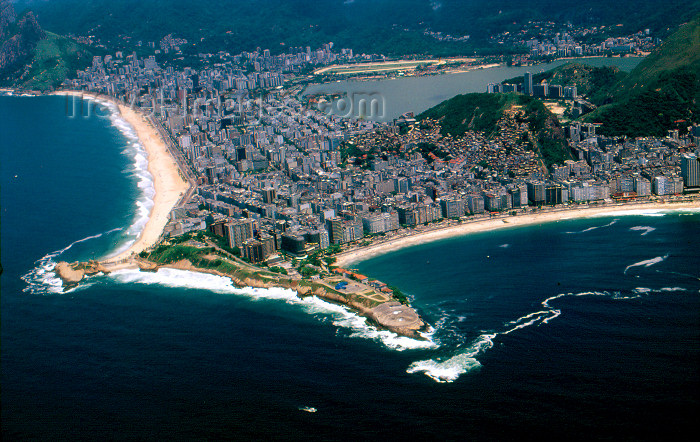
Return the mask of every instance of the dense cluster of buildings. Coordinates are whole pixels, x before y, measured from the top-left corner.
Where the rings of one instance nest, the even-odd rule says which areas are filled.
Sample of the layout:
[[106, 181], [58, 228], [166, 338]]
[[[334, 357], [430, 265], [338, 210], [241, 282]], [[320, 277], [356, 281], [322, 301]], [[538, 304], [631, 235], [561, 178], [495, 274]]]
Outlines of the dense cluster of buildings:
[[579, 96], [576, 85], [565, 85], [565, 86], [546, 83], [547, 82], [537, 83], [533, 83], [533, 74], [529, 72], [524, 74], [522, 83], [488, 83], [486, 93], [504, 93], [517, 92], [541, 98], [558, 99], [575, 99]]
[[649, 52], [661, 43], [660, 39], [652, 36], [650, 30], [646, 29], [629, 35], [611, 38], [610, 34], [617, 34], [617, 31], [605, 26], [596, 27], [574, 26], [569, 23], [563, 24], [552, 22], [530, 21], [522, 25], [518, 32], [504, 32], [491, 37], [492, 42], [505, 46], [519, 46], [527, 49], [527, 53], [514, 59], [515, 64], [520, 64], [536, 60], [556, 58], [645, 53]]
[[533, 82], [533, 74], [529, 72], [525, 72], [522, 83], [488, 83], [486, 90], [487, 93], [520, 93], [542, 99], [555, 100], [568, 100], [572, 102], [570, 113], [571, 117], [576, 118], [584, 114], [595, 110], [597, 106], [578, 94], [577, 86], [573, 85], [563, 85], [551, 84], [545, 81], [537, 83]]
[[111, 95], [142, 108], [163, 132], [197, 186], [195, 195], [172, 211], [166, 233], [174, 236], [195, 230], [210, 229], [253, 263], [274, 258], [281, 251], [293, 256], [303, 256], [314, 250], [354, 242], [372, 235], [392, 235], [406, 227], [490, 212], [527, 210], [527, 206], [553, 205], [682, 193], [685, 188], [698, 186], [697, 142], [700, 138], [700, 128], [694, 126], [687, 137], [676, 132], [663, 139], [612, 139], [595, 135], [595, 126], [574, 124], [568, 130], [573, 159], [547, 170], [523, 136], [526, 128], [513, 112], [506, 112], [493, 136], [469, 132], [458, 138], [441, 135], [439, 122], [402, 120], [389, 123], [344, 119], [307, 108], [281, 87], [289, 75], [309, 64], [320, 64], [351, 55], [347, 50], [335, 55], [329, 44], [318, 50], [294, 48], [290, 53], [272, 57], [267, 50], [233, 56], [229, 62], [201, 70], [161, 68], [153, 57], [139, 59], [136, 55], [96, 57], [91, 67], [65, 86]]

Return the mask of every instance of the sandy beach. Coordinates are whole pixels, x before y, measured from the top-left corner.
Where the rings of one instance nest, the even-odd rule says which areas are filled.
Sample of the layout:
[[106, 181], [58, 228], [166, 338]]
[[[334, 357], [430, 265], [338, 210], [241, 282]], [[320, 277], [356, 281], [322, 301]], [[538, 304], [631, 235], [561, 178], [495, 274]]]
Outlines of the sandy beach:
[[62, 91], [54, 94], [59, 95], [66, 95], [90, 97], [95, 99], [109, 101], [117, 105], [122, 118], [130, 124], [135, 130], [140, 142], [147, 154], [148, 170], [152, 176], [155, 190], [154, 203], [145, 226], [136, 241], [126, 250], [117, 255], [107, 258], [105, 262], [116, 262], [138, 253], [154, 245], [160, 237], [169, 218], [169, 214], [180, 198], [189, 189], [189, 184], [181, 178], [177, 164], [168, 151], [165, 143], [156, 130], [142, 113], [108, 97], [74, 91]]
[[480, 219], [408, 234], [397, 238], [391, 238], [379, 243], [337, 254], [336, 266], [346, 267], [354, 263], [395, 250], [453, 237], [462, 236], [467, 234], [511, 227], [539, 224], [558, 221], [599, 216], [614, 216], [619, 213], [624, 212], [631, 214], [636, 212], [643, 213], [662, 210], [668, 210], [689, 209], [700, 210], [700, 200], [690, 202], [674, 203], [644, 203], [607, 205], [603, 207], [593, 206], [586, 208], [567, 209], [522, 215]]

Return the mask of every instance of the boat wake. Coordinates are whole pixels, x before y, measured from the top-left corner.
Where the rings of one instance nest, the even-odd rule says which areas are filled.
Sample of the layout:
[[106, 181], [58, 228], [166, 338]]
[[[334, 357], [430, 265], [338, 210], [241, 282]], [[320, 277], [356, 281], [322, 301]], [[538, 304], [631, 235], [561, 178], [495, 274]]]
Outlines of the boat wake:
[[548, 298], [541, 302], [542, 309], [525, 315], [515, 320], [504, 324], [503, 330], [497, 331], [483, 332], [464, 349], [450, 356], [412, 362], [405, 372], [412, 374], [421, 372], [433, 380], [440, 383], [452, 383], [464, 374], [480, 370], [481, 364], [477, 358], [491, 348], [498, 337], [510, 334], [527, 327], [545, 325], [561, 315], [562, 311], [551, 304], [555, 301], [564, 298], [599, 296], [617, 300], [625, 300], [636, 299], [646, 295], [675, 292], [684, 292], [688, 289], [681, 287], [664, 287], [659, 289], [637, 288], [625, 295], [620, 292], [592, 291], [577, 293], [563, 293]]
[[62, 282], [53, 271], [57, 263], [56, 259], [77, 244], [81, 243], [123, 230], [123, 228], [116, 228], [98, 234], [89, 236], [75, 241], [64, 248], [50, 253], [41, 258], [35, 262], [35, 267], [20, 278], [28, 284], [22, 291], [34, 294], [63, 293]]

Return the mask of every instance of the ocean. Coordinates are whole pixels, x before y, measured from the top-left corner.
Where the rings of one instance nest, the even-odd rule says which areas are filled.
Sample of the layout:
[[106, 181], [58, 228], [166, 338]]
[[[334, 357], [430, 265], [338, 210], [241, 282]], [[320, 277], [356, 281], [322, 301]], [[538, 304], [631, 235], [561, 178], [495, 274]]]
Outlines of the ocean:
[[300, 301], [290, 290], [234, 288], [226, 278], [173, 270], [145, 273], [130, 271], [90, 279], [79, 287], [63, 294], [49, 270], [54, 261], [105, 257], [134, 240], [153, 192], [141, 149], [129, 128], [115, 116], [67, 118], [64, 97], [0, 97], [2, 237], [1, 330], [2, 434], [14, 439], [323, 439], [457, 439], [480, 440], [527, 439], [647, 440], [679, 438], [694, 430], [700, 404], [700, 217], [699, 211], [640, 211], [484, 232], [403, 249], [356, 264], [363, 273], [401, 288], [433, 328], [424, 342], [377, 330], [346, 309], [314, 298]]

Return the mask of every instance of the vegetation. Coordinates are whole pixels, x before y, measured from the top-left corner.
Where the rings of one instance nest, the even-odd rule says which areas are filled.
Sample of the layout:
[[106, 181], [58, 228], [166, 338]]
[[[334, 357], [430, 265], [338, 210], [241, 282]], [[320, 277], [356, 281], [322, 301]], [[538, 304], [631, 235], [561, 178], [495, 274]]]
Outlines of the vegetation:
[[418, 115], [417, 119], [424, 119], [428, 118], [440, 121], [442, 134], [458, 137], [471, 130], [484, 132], [489, 136], [497, 130], [497, 122], [503, 115], [505, 109], [516, 102], [519, 97], [515, 94], [494, 94], [472, 93], [453, 97]]
[[93, 53], [74, 41], [56, 34], [47, 31], [46, 37], [38, 41], [30, 57], [17, 64], [18, 68], [14, 71], [6, 72], [0, 80], [0, 85], [7, 86], [12, 86], [35, 90], [50, 90], [56, 88], [69, 76], [74, 76], [77, 70], [85, 68], [91, 61]]
[[[223, 49], [233, 53], [268, 47], [274, 52], [281, 52], [290, 47], [308, 45], [314, 48], [330, 41], [341, 47], [352, 47], [358, 53], [410, 54], [423, 53], [438, 55], [508, 52], [516, 51], [489, 40], [489, 36], [506, 31], [516, 31], [530, 20], [571, 21], [574, 25], [607, 24], [611, 34], [629, 34], [648, 27], [657, 35], [688, 19], [699, 10], [697, 0], [672, 0], [661, 7], [654, 1], [619, 0], [613, 8], [606, 0], [583, 0], [579, 2], [560, 0], [520, 3], [509, 0], [443, 0], [436, 2], [421, 0], [251, 0], [243, 1], [209, 0], [205, 2], [192, 2], [188, 0], [169, 0], [166, 8], [162, 0], [54, 0], [47, 2], [19, 0], [37, 10], [45, 27], [59, 33], [94, 34], [112, 47], [118, 44], [134, 46], [137, 41], [157, 41], [170, 32], [197, 43], [196, 50], [216, 52]], [[456, 36], [471, 35], [467, 42], [441, 41], [421, 32], [426, 28]]]
[[540, 155], [546, 166], [549, 168], [554, 164], [563, 164], [564, 161], [572, 158], [569, 152], [564, 133], [556, 117], [543, 105], [541, 101], [529, 96], [519, 95], [518, 102], [523, 108], [525, 120], [528, 124], [531, 133], [534, 134]]
[[342, 251], [341, 246], [338, 244], [332, 244], [326, 249], [326, 253], [327, 255], [331, 255], [339, 253]]
[[[495, 94], [474, 93], [457, 96], [443, 102], [419, 115], [418, 119], [430, 118], [440, 122], [442, 134], [460, 138], [466, 131], [482, 131], [489, 137], [498, 131], [498, 121], [503, 117], [506, 110], [518, 105], [522, 109], [524, 116], [520, 118], [520, 122], [527, 123], [531, 134], [533, 138], [524, 138], [523, 142], [536, 143], [545, 165], [549, 167], [553, 164], [561, 164], [570, 157], [563, 130], [554, 115], [538, 100], [529, 96], [511, 93], [507, 94]], [[431, 146], [425, 143], [424, 150]]]
[[441, 150], [433, 143], [428, 143], [422, 142], [417, 144], [417, 149], [423, 156], [427, 158], [427, 163], [432, 163], [434, 160], [427, 154], [432, 154], [441, 159], [441, 160], [445, 160], [449, 159], [449, 154]]
[[[610, 102], [615, 86], [628, 75], [616, 67], [608, 66], [598, 67], [594, 67], [578, 63], [568, 63], [566, 64], [544, 72], [538, 73], [533, 75], [533, 83], [537, 84], [545, 81], [549, 83], [563, 86], [577, 86], [577, 94], [586, 96], [593, 104], [600, 105]], [[502, 81], [503, 83], [512, 84], [518, 84], [523, 82], [523, 77], [521, 76]]]
[[672, 34], [663, 44], [646, 57], [619, 85], [615, 93], [615, 101], [623, 101], [643, 91], [656, 88], [662, 76], [685, 67], [696, 73], [700, 71], [700, 13]]
[[600, 108], [595, 112], [585, 117], [587, 121], [601, 122], [603, 126], [599, 131], [604, 134], [614, 136], [624, 135], [631, 136], [665, 136], [667, 129], [678, 128], [683, 132], [689, 123], [698, 121], [700, 113], [700, 76], [697, 71], [693, 71], [685, 67], [661, 75], [656, 83], [656, 88], [647, 90], [629, 99]]
[[195, 237], [200, 241], [204, 241], [204, 238], [207, 238], [217, 246], [223, 250], [235, 256], [241, 256], [240, 248], [234, 247], [229, 247], [227, 240], [223, 237], [219, 236], [207, 230], [199, 231]]
[[406, 295], [399, 289], [397, 287], [389, 286], [389, 287], [392, 291], [392, 296], [398, 301], [402, 304], [407, 305], [409, 305], [409, 301]]
[[607, 135], [650, 136], [663, 136], [668, 129], [679, 128], [682, 132], [690, 123], [697, 122], [700, 114], [700, 14], [690, 22], [682, 27], [643, 61], [625, 78], [616, 87], [612, 95], [613, 102], [584, 117], [584, 120], [603, 124], [600, 132]]

